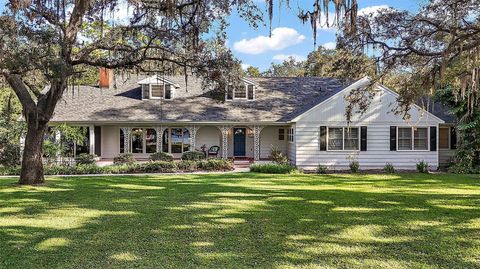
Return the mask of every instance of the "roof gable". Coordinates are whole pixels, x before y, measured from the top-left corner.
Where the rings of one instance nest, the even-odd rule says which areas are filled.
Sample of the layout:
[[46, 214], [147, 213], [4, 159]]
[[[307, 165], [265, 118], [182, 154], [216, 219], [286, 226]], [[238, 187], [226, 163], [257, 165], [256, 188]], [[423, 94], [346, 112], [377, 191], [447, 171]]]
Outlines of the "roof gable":
[[[364, 77], [321, 102], [314, 106], [304, 113], [292, 119], [292, 122], [296, 122], [304, 120], [309, 117], [309, 114], [317, 114], [328, 120], [334, 121], [333, 118], [328, 116], [325, 112], [328, 108], [330, 116], [332, 116], [332, 106], [338, 106], [337, 108], [335, 120], [345, 121], [347, 119], [344, 115], [347, 101], [343, 98], [348, 94], [349, 91], [367, 86], [373, 81], [368, 77]], [[382, 107], [383, 114], [387, 114], [393, 110], [393, 106], [399, 95], [395, 92], [382, 85], [377, 83], [375, 86], [377, 90], [381, 91], [391, 97], [384, 100], [375, 99], [377, 96], [373, 99], [366, 113], [367, 114], [373, 109], [379, 111], [379, 107]], [[420, 119], [427, 120], [431, 119], [437, 123], [444, 123], [443, 120], [418, 105], [415, 104], [410, 112], [415, 119], [420, 120]], [[369, 118], [364, 115], [355, 114], [354, 118], [359, 118], [363, 117], [363, 120], [374, 120], [378, 121], [382, 120], [378, 116]], [[385, 120], [399, 121], [392, 116], [395, 113], [391, 112], [392, 115], [384, 115]], [[331, 102], [335, 102], [339, 104], [332, 105]], [[341, 107], [341, 116], [339, 115], [340, 109]], [[396, 115], [397, 118], [402, 117]], [[405, 121], [402, 118], [401, 121]]]

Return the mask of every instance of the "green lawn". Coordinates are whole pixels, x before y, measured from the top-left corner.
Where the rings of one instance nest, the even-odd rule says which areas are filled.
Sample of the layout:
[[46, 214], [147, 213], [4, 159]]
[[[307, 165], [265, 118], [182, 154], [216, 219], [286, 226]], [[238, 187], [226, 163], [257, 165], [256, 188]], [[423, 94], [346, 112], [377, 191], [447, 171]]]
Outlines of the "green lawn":
[[401, 174], [397, 175], [267, 175], [245, 174], [91, 177], [49, 178], [47, 185], [34, 187], [18, 187], [13, 179], [0, 179], [0, 268], [153, 268], [157, 267], [184, 268], [214, 267], [231, 268], [251, 267], [276, 268], [480, 268], [480, 176]]

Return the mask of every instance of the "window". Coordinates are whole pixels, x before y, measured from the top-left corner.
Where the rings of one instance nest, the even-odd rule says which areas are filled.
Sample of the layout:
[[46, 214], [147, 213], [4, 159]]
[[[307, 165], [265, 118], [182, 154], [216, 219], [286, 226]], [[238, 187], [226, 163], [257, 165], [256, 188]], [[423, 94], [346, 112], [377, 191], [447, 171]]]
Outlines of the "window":
[[143, 99], [148, 99], [150, 98], [150, 94], [149, 85], [147, 84], [142, 84], [142, 89]]
[[172, 94], [171, 85], [167, 84], [166, 86], [165, 84], [165, 93], [164, 95], [166, 100], [172, 99]]
[[412, 130], [409, 126], [409, 128], [398, 128], [398, 149], [401, 150], [412, 150]]
[[125, 136], [123, 131], [124, 130], [120, 129], [120, 153], [125, 153], [125, 139], [124, 141]]
[[329, 128], [328, 133], [328, 149], [331, 150], [343, 150], [343, 128]]
[[153, 99], [164, 99], [169, 100], [173, 98], [172, 85], [168, 84], [150, 84], [150, 89], [149, 94], [145, 94], [145, 91], [144, 94], [144, 98], [148, 99], [148, 96]]
[[414, 128], [414, 150], [428, 150], [428, 128]]
[[132, 130], [131, 135], [131, 143], [132, 153], [143, 153], [143, 134], [144, 134], [143, 130], [144, 129], [136, 128]]
[[156, 147], [157, 141], [157, 137], [156, 130], [154, 129], [146, 129], [145, 135], [146, 153], [154, 153], [157, 151]]
[[289, 128], [287, 133], [287, 137], [289, 142], [294, 142], [294, 130], [293, 128]]
[[345, 136], [344, 147], [345, 150], [359, 150], [359, 129], [357, 128], [345, 128], [344, 131], [345, 132], [344, 135]]
[[254, 86], [252, 85], [248, 85], [248, 98], [246, 99], [251, 100], [255, 99], [254, 98]]
[[237, 99], [245, 99], [246, 97], [246, 86], [244, 85], [240, 85], [235, 88], [234, 97]]
[[171, 143], [170, 147], [171, 153], [182, 153], [190, 150], [190, 134], [188, 130], [184, 128], [171, 128], [170, 131], [170, 139]]
[[358, 127], [328, 127], [328, 138], [327, 149], [334, 151], [351, 150], [358, 151], [360, 147], [360, 132]]
[[255, 86], [252, 84], [245, 82], [241, 84], [236, 86], [237, 85], [228, 85], [226, 91], [226, 97], [225, 95], [226, 100], [230, 100], [239, 99], [248, 100], [250, 101], [255, 99]]
[[422, 127], [423, 128], [413, 127], [398, 127], [398, 150], [428, 150], [429, 146], [429, 141], [428, 134], [429, 136], [428, 128]]
[[439, 128], [439, 148], [442, 149], [450, 149], [450, 128]]
[[151, 94], [152, 98], [163, 98], [164, 96], [164, 86], [162, 85], [151, 85]]
[[278, 140], [282, 141], [285, 140], [285, 130], [284, 128], [280, 128], [279, 130], [278, 128]]

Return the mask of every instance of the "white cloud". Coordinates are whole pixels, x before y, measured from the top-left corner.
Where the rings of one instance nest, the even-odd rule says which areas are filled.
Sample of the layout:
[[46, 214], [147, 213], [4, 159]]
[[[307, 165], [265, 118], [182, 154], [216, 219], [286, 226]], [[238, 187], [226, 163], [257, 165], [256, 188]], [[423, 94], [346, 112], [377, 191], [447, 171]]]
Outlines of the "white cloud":
[[321, 46], [324, 47], [326, 49], [335, 49], [336, 47], [336, 42], [328, 42], [326, 43], [325, 43]]
[[284, 27], [275, 28], [272, 32], [271, 37], [261, 35], [251, 39], [243, 39], [239, 41], [234, 43], [234, 49], [240, 52], [248, 54], [260, 54], [269, 51], [276, 51], [281, 50], [286, 48], [300, 43], [305, 40], [305, 36], [298, 33], [295, 29]]
[[242, 69], [245, 70], [251, 66], [252, 65], [248, 64], [242, 63], [241, 66]]
[[287, 59], [290, 58], [292, 58], [296, 60], [297, 61], [303, 61], [307, 59], [304, 56], [296, 54], [276, 54], [278, 55], [274, 55], [272, 59], [276, 61], [278, 61], [282, 62]]
[[379, 5], [375, 6], [371, 6], [363, 8], [357, 11], [359, 16], [370, 15], [374, 16], [380, 11], [378, 10], [385, 9], [392, 9], [387, 5]]

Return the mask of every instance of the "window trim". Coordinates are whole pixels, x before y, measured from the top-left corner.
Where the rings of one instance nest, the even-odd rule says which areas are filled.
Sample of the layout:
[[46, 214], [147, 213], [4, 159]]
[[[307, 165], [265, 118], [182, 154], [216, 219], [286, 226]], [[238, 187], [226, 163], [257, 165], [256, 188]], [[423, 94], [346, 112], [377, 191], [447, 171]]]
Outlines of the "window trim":
[[[154, 154], [152, 153], [147, 153], [146, 146], [146, 135], [147, 129], [151, 129], [155, 131], [156, 136], [156, 140], [158, 139], [158, 135], [157, 131], [155, 127], [131, 127], [131, 130], [136, 129], [141, 129], [142, 131], [142, 152], [140, 153], [133, 153], [132, 144], [132, 136], [130, 132], [129, 143], [129, 148], [125, 150], [125, 144], [124, 147], [124, 152], [122, 153], [121, 150], [121, 144], [122, 142], [120, 133], [123, 131], [122, 128], [119, 128], [119, 138], [118, 142], [119, 148], [119, 154], [125, 154], [123, 153], [140, 154]], [[156, 149], [156, 151], [154, 153], [158, 151]]]
[[287, 130], [287, 139], [288, 143], [295, 143], [295, 134], [294, 127], [289, 127]]
[[[233, 87], [232, 92], [232, 98], [230, 99], [228, 99], [228, 87], [234, 85], [230, 83], [226, 86], [225, 95], [225, 100], [228, 101], [240, 100], [249, 102], [257, 100], [256, 99], [256, 92], [257, 88], [255, 84], [250, 83], [243, 81], [242, 83], [237, 86], [245, 86], [245, 97], [236, 97], [236, 93], [235, 95], [236, 90], [236, 86]], [[248, 96], [248, 86], [251, 86], [249, 85], [253, 86], [253, 99], [249, 99]]]
[[[397, 130], [396, 134], [397, 152], [429, 152], [430, 150], [430, 130], [429, 126], [396, 126]], [[407, 150], [403, 150], [399, 149], [399, 129], [401, 128], [411, 128], [411, 137], [412, 149]], [[414, 132], [415, 132], [414, 128], [420, 128], [427, 129], [427, 149], [415, 149], [415, 136]]]
[[[438, 127], [438, 149], [441, 150], [451, 150], [451, 137], [452, 127], [450, 126]], [[448, 130], [447, 134], [447, 138], [448, 146], [447, 148], [441, 148], [440, 143], [440, 129], [446, 129]]]
[[[361, 131], [359, 126], [350, 127], [340, 126], [327, 126], [326, 142], [327, 146], [326, 151], [331, 152], [360, 152], [361, 146], [361, 135], [360, 131]], [[342, 149], [329, 149], [329, 132], [330, 128], [337, 129], [342, 128]], [[358, 149], [345, 149], [345, 130], [347, 129], [357, 129], [358, 133]]]
[[[162, 83], [164, 84], [156, 83], [150, 83], [149, 86], [149, 99], [166, 100], [173, 100], [174, 98], [174, 88], [172, 84]], [[152, 94], [152, 85], [159, 86], [163, 86], [163, 97], [154, 97]], [[166, 94], [166, 86], [169, 85], [170, 87], [170, 98], [169, 99], [165, 98]]]

